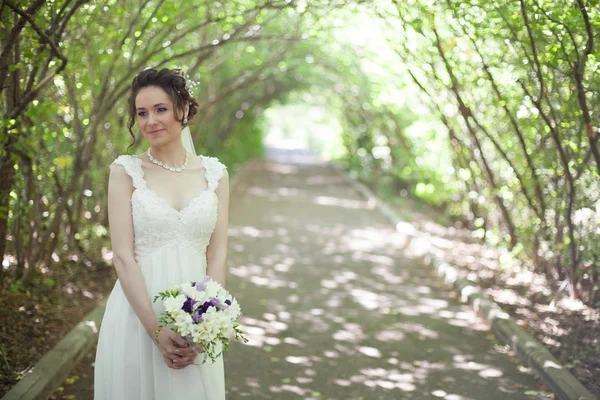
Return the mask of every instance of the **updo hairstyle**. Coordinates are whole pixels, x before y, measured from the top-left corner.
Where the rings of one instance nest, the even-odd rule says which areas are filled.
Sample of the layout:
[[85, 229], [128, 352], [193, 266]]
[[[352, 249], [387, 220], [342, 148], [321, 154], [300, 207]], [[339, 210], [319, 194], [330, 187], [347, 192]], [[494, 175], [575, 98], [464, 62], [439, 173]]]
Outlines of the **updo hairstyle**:
[[136, 97], [141, 89], [152, 86], [161, 88], [169, 97], [174, 104], [174, 110], [175, 118], [183, 124], [185, 105], [189, 104], [189, 111], [187, 117], [189, 125], [198, 110], [199, 104], [195, 98], [191, 95], [186, 87], [186, 81], [180, 69], [161, 69], [160, 71], [150, 68], [139, 73], [133, 80], [131, 86], [131, 91], [128, 103], [129, 113], [128, 129], [133, 139], [133, 143], [129, 147], [135, 145], [135, 136], [133, 129], [136, 119], [137, 112], [135, 102]]

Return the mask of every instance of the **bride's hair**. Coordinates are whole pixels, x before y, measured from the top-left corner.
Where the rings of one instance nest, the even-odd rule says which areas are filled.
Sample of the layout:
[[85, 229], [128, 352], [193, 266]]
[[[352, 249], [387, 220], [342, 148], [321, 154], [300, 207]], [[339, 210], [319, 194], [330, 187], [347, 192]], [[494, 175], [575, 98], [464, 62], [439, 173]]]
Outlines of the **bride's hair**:
[[136, 118], [135, 98], [141, 89], [152, 86], [161, 88], [169, 97], [173, 101], [175, 118], [183, 124], [185, 104], [189, 104], [189, 111], [187, 116], [188, 124], [192, 121], [198, 110], [199, 105], [197, 101], [190, 93], [186, 85], [187, 82], [180, 69], [161, 69], [160, 71], [155, 69], [146, 69], [138, 74], [133, 80], [131, 86], [131, 91], [128, 103], [129, 113], [128, 129], [133, 139], [133, 143], [129, 147], [135, 145], [135, 136], [133, 129]]

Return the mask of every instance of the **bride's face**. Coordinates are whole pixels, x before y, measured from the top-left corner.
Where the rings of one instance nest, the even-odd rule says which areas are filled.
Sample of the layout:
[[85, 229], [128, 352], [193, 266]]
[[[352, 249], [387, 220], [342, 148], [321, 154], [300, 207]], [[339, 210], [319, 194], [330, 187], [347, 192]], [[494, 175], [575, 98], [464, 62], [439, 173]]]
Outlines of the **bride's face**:
[[167, 143], [179, 137], [181, 133], [182, 125], [175, 117], [174, 104], [165, 91], [158, 87], [151, 86], [143, 88], [139, 91], [135, 99], [136, 113], [136, 119], [143, 135], [149, 141], [151, 145], [158, 145]]

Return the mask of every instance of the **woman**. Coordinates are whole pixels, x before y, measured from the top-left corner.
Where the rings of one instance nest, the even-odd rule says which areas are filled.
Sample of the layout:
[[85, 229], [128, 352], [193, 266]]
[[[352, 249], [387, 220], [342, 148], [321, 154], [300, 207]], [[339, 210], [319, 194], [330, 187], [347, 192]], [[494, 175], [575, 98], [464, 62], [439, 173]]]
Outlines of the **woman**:
[[189, 398], [197, 400], [216, 400], [225, 398], [223, 363], [221, 356], [214, 364], [194, 362], [196, 355], [180, 336], [167, 328], [158, 329], [157, 319], [163, 310], [161, 305], [150, 300], [160, 292], [182, 283], [202, 280], [206, 274], [224, 285], [227, 241], [229, 189], [227, 169], [215, 158], [195, 155], [192, 145], [183, 146], [191, 141], [188, 128], [181, 131], [196, 114], [198, 105], [186, 87], [186, 80], [177, 71], [148, 69], [137, 75], [132, 82], [129, 104], [129, 131], [134, 138], [133, 127], [136, 123], [149, 145], [148, 150], [141, 155], [122, 155], [111, 164], [108, 188], [108, 208], [114, 264], [119, 278], [108, 300], [100, 332], [95, 365], [95, 400], [135, 400]]

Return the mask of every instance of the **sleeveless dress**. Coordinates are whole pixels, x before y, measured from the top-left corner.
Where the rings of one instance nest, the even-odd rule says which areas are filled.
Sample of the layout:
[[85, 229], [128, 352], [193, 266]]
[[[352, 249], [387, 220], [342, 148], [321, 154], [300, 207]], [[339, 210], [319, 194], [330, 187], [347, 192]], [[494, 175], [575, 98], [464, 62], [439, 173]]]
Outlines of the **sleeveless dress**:
[[[123, 166], [126, 172], [132, 179], [135, 189], [131, 197], [135, 258], [143, 274], [150, 299], [160, 292], [182, 283], [202, 280], [206, 273], [206, 250], [217, 220], [218, 199], [215, 191], [226, 167], [213, 157], [200, 156], [208, 184], [208, 188], [192, 199], [188, 205], [178, 212], [169, 203], [147, 187], [142, 166], [142, 160], [136, 156], [122, 155], [113, 162]], [[94, 399], [99, 400], [163, 400], [172, 399], [225, 400], [224, 370], [222, 356], [213, 364], [191, 365], [181, 370], [170, 369], [165, 363], [159, 350], [147, 333], [129, 303], [118, 279], [108, 299], [99, 335], [95, 365]], [[152, 303], [154, 313], [158, 317], [163, 310], [162, 304]]]

